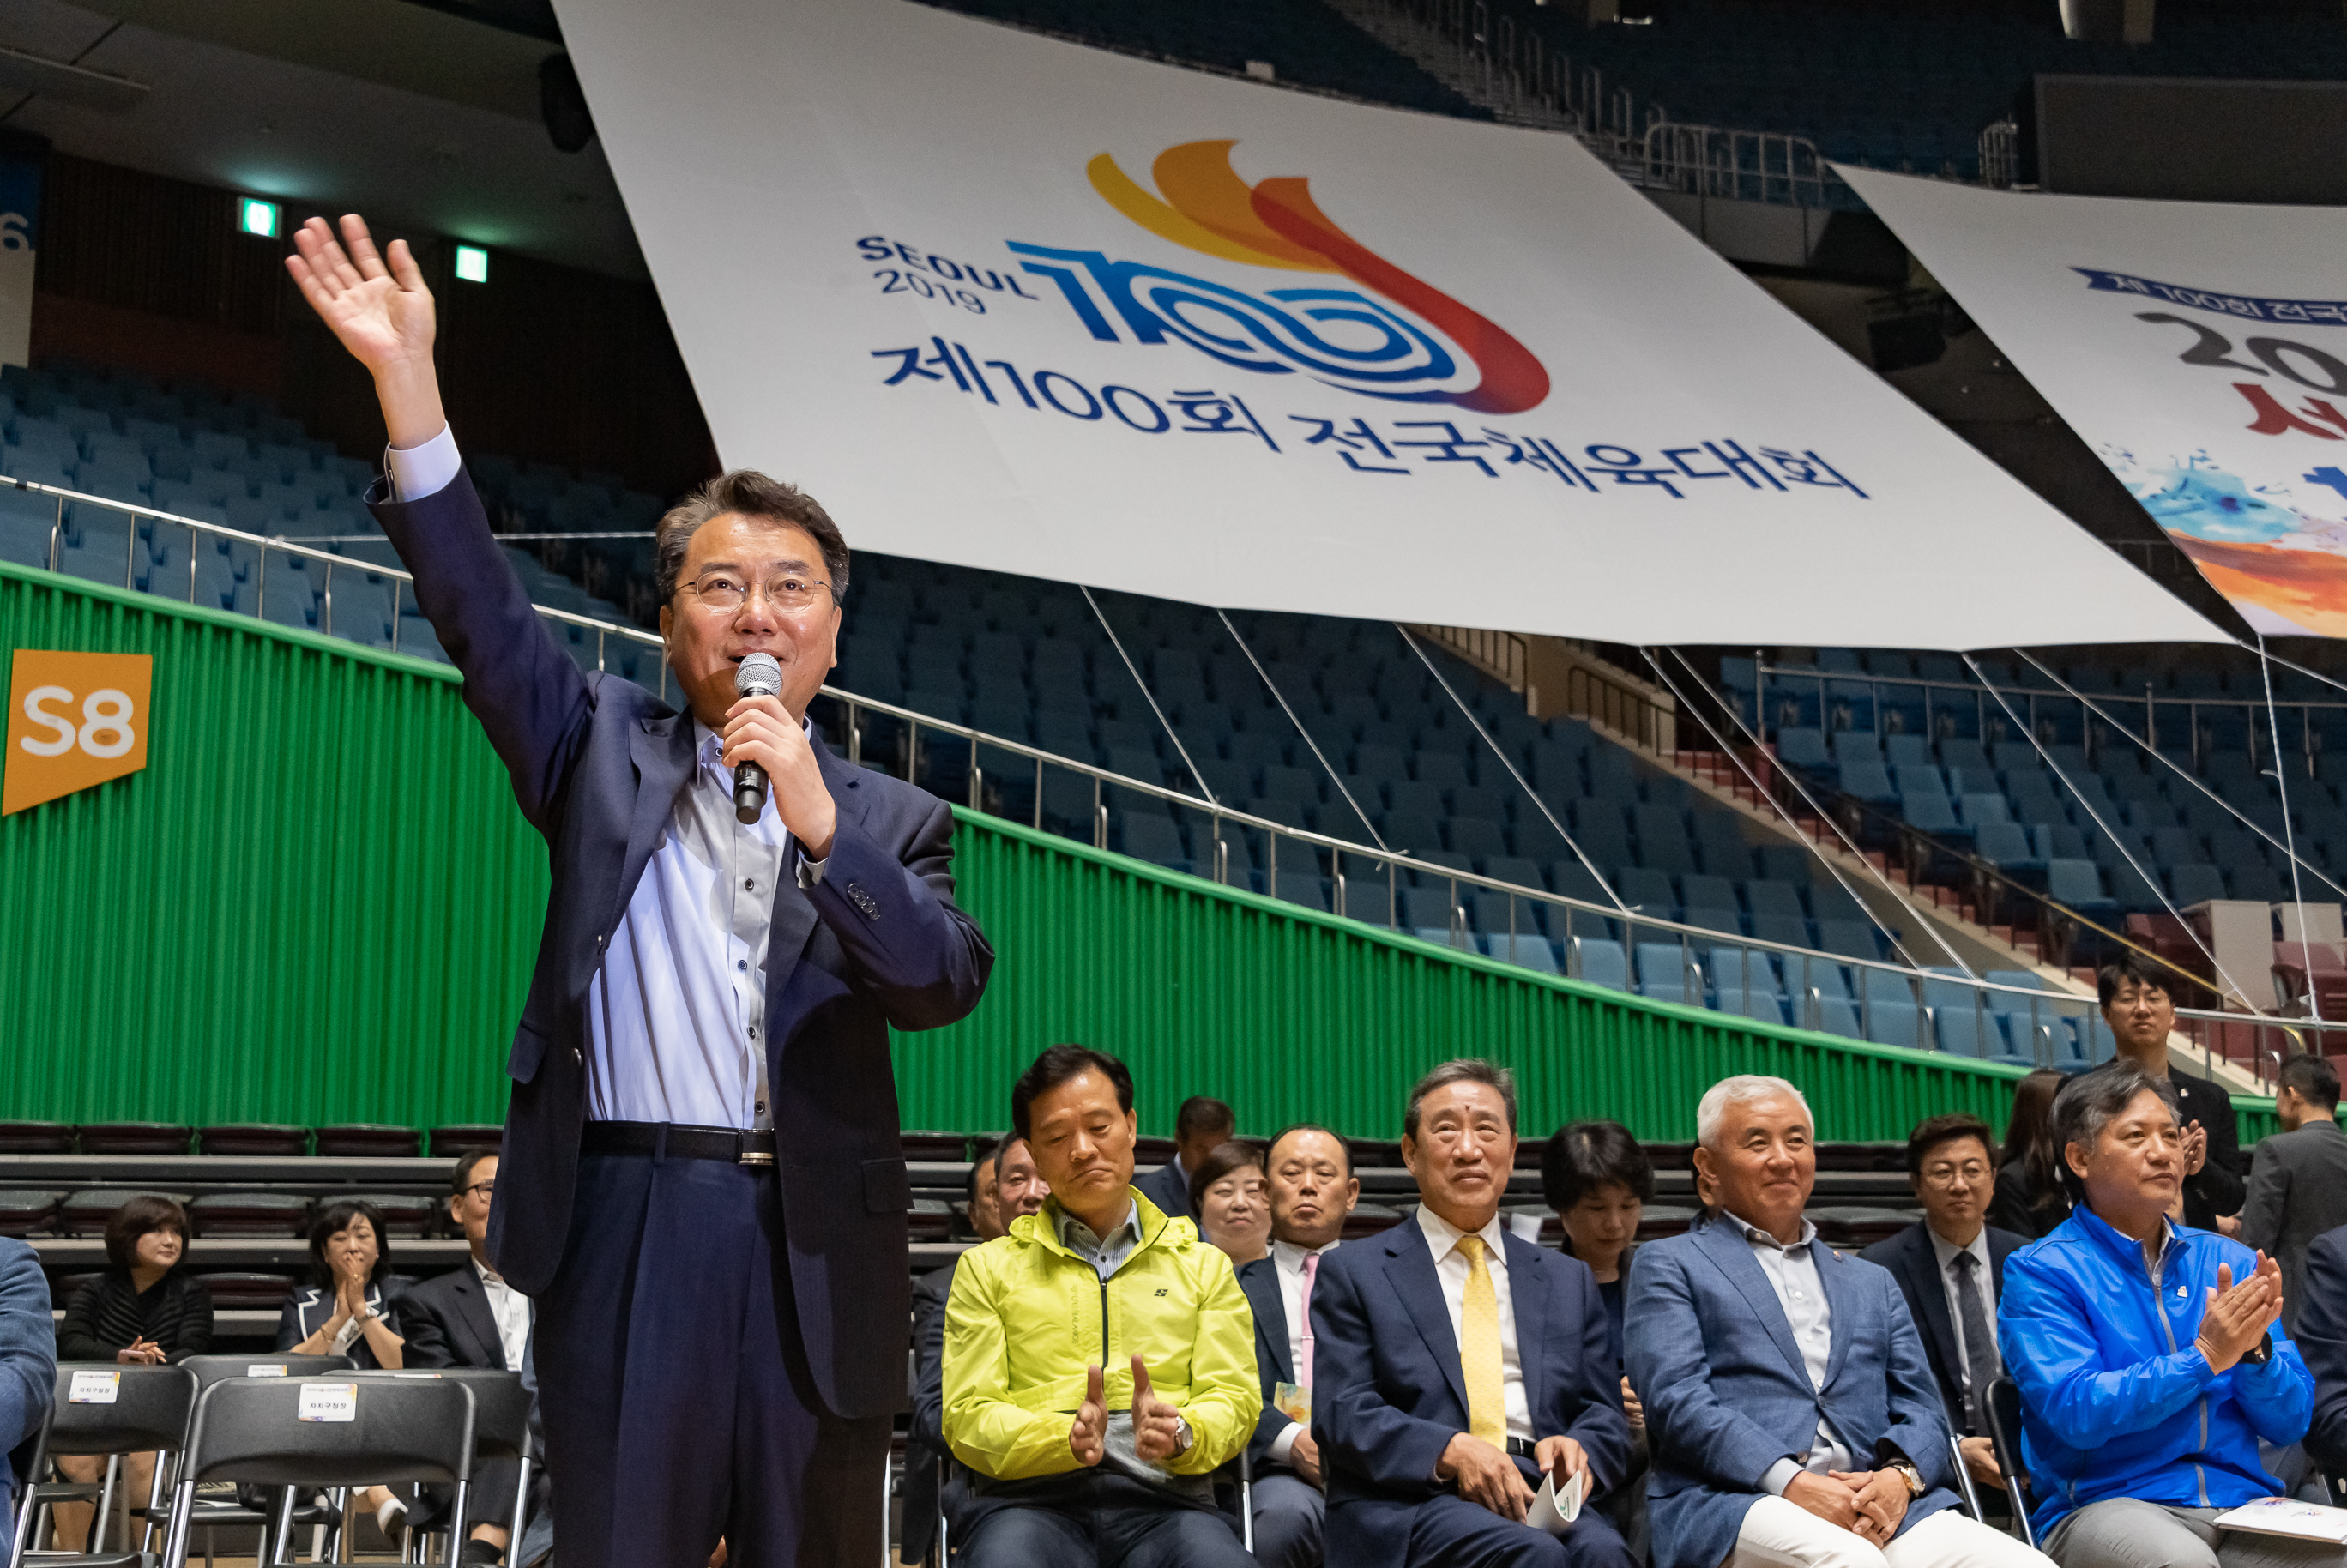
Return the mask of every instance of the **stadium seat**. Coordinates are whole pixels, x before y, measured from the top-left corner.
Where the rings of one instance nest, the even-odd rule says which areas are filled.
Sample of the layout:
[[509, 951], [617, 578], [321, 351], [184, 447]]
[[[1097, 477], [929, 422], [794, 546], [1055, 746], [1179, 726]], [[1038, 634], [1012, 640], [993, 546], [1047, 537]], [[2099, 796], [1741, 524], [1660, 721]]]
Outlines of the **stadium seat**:
[[1573, 942], [1577, 959], [1578, 979], [1622, 991], [1630, 989], [1626, 958], [1622, 944], [1607, 938], [1574, 937]]

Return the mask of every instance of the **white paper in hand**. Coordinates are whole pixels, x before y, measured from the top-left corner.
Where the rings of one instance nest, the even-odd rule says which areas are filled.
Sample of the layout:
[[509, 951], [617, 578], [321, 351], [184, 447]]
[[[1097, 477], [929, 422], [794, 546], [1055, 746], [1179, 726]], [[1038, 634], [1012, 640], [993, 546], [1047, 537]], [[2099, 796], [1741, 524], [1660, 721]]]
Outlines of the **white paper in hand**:
[[1528, 1512], [1526, 1522], [1554, 1536], [1563, 1536], [1578, 1517], [1587, 1488], [1587, 1471], [1575, 1471], [1560, 1491], [1553, 1472], [1546, 1477]]

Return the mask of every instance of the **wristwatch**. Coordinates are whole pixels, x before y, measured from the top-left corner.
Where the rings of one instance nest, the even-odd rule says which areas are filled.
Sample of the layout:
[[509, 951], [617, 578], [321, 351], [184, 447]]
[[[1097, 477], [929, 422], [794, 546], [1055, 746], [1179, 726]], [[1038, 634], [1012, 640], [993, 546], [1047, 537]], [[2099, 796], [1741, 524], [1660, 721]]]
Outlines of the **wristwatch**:
[[2270, 1360], [2272, 1351], [2272, 1343], [2270, 1330], [2261, 1336], [2260, 1342], [2243, 1352], [2239, 1359], [2253, 1365], [2264, 1365]]
[[1177, 1417], [1174, 1442], [1174, 1452], [1178, 1455], [1187, 1453], [1194, 1443], [1194, 1433], [1185, 1417]]
[[1906, 1484], [1911, 1500], [1921, 1496], [1928, 1489], [1920, 1472], [1912, 1463], [1903, 1459], [1893, 1460], [1885, 1467], [1900, 1474]]

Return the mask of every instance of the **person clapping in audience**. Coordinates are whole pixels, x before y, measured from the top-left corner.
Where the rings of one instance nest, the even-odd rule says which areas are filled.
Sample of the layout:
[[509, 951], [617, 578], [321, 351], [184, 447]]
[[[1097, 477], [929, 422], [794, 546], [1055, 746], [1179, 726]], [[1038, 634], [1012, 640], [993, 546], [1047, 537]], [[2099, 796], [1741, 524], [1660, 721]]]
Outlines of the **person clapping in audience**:
[[[360, 1368], [403, 1369], [407, 1362], [406, 1281], [391, 1276], [387, 1238], [379, 1209], [364, 1200], [345, 1199], [324, 1205], [313, 1223], [309, 1243], [312, 1284], [287, 1301], [282, 1315], [274, 1348], [303, 1355], [348, 1354]], [[379, 1486], [365, 1489], [359, 1496], [388, 1536], [405, 1510], [405, 1500]]]
[[2280, 1489], [2260, 1463], [2259, 1444], [2294, 1445], [2307, 1431], [2313, 1381], [2280, 1322], [2281, 1276], [2274, 1261], [2221, 1235], [2176, 1224], [2168, 1216], [2187, 1180], [2188, 1142], [2173, 1084], [2124, 1061], [2079, 1077], [2055, 1101], [2052, 1125], [2075, 1207], [2063, 1226], [2008, 1259], [1999, 1314], [2002, 1361], [2022, 1393], [2024, 1460], [2039, 1500], [2032, 1522], [2062, 1568], [2240, 1568], [2249, 1563], [2347, 1562], [2341, 1550], [2218, 1530], [2219, 1512]]
[[1267, 1196], [1264, 1152], [1254, 1143], [1231, 1141], [1219, 1144], [1203, 1159], [1190, 1177], [1191, 1204], [1202, 1237], [1229, 1256], [1235, 1270], [1267, 1255], [1272, 1221]]
[[1252, 1567], [1230, 1523], [1213, 1508], [1212, 1473], [1238, 1454], [1255, 1430], [1260, 1408], [1249, 1308], [1225, 1255], [1199, 1240], [1190, 1221], [1167, 1216], [1133, 1188], [1133, 1082], [1122, 1063], [1103, 1052], [1067, 1044], [1046, 1050], [1013, 1087], [1012, 1120], [1051, 1193], [1040, 1212], [1015, 1221], [1007, 1235], [962, 1255], [954, 1274], [946, 1310], [942, 1429], [950, 1451], [978, 1478], [958, 1554], [962, 1568]]
[[1631, 1268], [1627, 1317], [1629, 1376], [1645, 1400], [1653, 1467], [1648, 1491], [1655, 1568], [2049, 1568], [2044, 1556], [1957, 1511], [1945, 1414], [1921, 1342], [1898, 1286], [1887, 1271], [1824, 1245], [1803, 1212], [1817, 1179], [1813, 1119], [1800, 1091], [1783, 1079], [1746, 1075], [1714, 1084], [1697, 1106], [1696, 1171], [1710, 1183], [1706, 1214], [1689, 1233], [1642, 1246]]
[[[58, 1360], [155, 1366], [209, 1352], [215, 1326], [210, 1295], [179, 1266], [185, 1255], [187, 1217], [179, 1204], [161, 1195], [141, 1194], [126, 1202], [108, 1219], [104, 1234], [108, 1269], [78, 1289], [56, 1330]], [[136, 1452], [126, 1458], [128, 1494], [143, 1501], [151, 1491], [155, 1454]], [[61, 1541], [85, 1538], [91, 1511], [87, 1503], [63, 1503], [56, 1509], [56, 1529]], [[102, 1477], [107, 1461], [102, 1456], [59, 1456], [57, 1468], [68, 1481], [93, 1481]]]

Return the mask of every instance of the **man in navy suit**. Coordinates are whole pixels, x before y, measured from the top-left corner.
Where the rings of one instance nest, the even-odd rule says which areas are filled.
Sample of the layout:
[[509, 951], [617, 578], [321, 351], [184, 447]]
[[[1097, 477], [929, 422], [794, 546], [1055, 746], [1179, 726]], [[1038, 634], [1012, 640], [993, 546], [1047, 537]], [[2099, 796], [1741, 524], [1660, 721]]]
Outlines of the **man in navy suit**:
[[1914, 1225], [1865, 1249], [1860, 1256], [1891, 1272], [1917, 1326], [1950, 1422], [1959, 1433], [1963, 1457], [1975, 1481], [2001, 1490], [2004, 1486], [1987, 1436], [1987, 1420], [1977, 1401], [2001, 1372], [1995, 1326], [2006, 1258], [2031, 1239], [1985, 1224], [1996, 1171], [1993, 1133], [1986, 1124], [1969, 1113], [1956, 1112], [1927, 1118], [1911, 1132], [1907, 1149], [1908, 1177], [1925, 1215]]
[[1312, 1430], [1327, 1482], [1327, 1561], [1354, 1568], [1633, 1568], [1634, 1561], [1613, 1523], [1587, 1506], [1560, 1538], [1524, 1522], [1544, 1477], [1562, 1486], [1581, 1471], [1594, 1495], [1623, 1480], [1630, 1450], [1607, 1315], [1588, 1266], [1516, 1237], [1498, 1217], [1517, 1144], [1515, 1085], [1505, 1068], [1472, 1059], [1438, 1066], [1411, 1091], [1400, 1148], [1422, 1199], [1414, 1218], [1329, 1255], [1319, 1268], [1309, 1310], [1315, 1347]]
[[[1253, 1469], [1254, 1555], [1273, 1568], [1317, 1568], [1323, 1560], [1326, 1505], [1324, 1468], [1309, 1427], [1308, 1405], [1317, 1350], [1307, 1312], [1319, 1269], [1332, 1254], [1360, 1194], [1346, 1142], [1325, 1128], [1301, 1124], [1278, 1133], [1266, 1152], [1267, 1195], [1272, 1218], [1269, 1254], [1243, 1266], [1236, 1277], [1253, 1310], [1263, 1409], [1248, 1451]], [[1282, 1407], [1282, 1384], [1299, 1392], [1305, 1412], [1301, 1422]]]
[[1694, 1230], [1640, 1248], [1631, 1266], [1625, 1322], [1628, 1376], [1645, 1406], [1652, 1461], [1649, 1487], [1654, 1568], [2052, 1568], [2046, 1558], [1956, 1511], [1945, 1412], [1899, 1287], [1883, 1269], [1824, 1246], [1803, 1214], [1816, 1175], [1812, 1118], [1799, 1091], [1782, 1079], [1740, 1075], [1712, 1086], [1697, 1108], [1696, 1170], [1710, 1203]]
[[1236, 1115], [1228, 1103], [1208, 1096], [1191, 1096], [1178, 1108], [1175, 1130], [1175, 1157], [1138, 1179], [1133, 1184], [1168, 1217], [1197, 1218], [1189, 1193], [1190, 1176], [1214, 1149], [1235, 1136]]
[[15, 1489], [29, 1482], [33, 1450], [55, 1396], [56, 1339], [49, 1287], [34, 1248], [23, 1240], [0, 1237], [0, 1528], [10, 1519]]
[[[369, 497], [530, 822], [548, 838], [552, 884], [544, 934], [507, 1066], [513, 1087], [486, 1249], [503, 1278], [537, 1305], [535, 1356], [565, 1568], [702, 1568], [722, 1536], [737, 1568], [876, 1558], [890, 1416], [905, 1399], [907, 1178], [902, 1157], [888, 1033], [940, 1027], [966, 1016], [983, 992], [992, 952], [952, 899], [950, 810], [910, 785], [840, 763], [815, 737], [805, 712], [835, 660], [848, 550], [822, 507], [791, 487], [743, 471], [717, 479], [662, 518], [655, 548], [665, 654], [689, 710], [681, 714], [619, 676], [581, 671], [548, 635], [500, 550], [458, 459], [433, 369], [434, 303], [404, 241], [382, 258], [354, 215], [334, 233], [313, 218], [287, 265], [315, 311], [374, 377], [390, 437], [387, 480]], [[780, 663], [780, 695], [737, 697], [737, 667], [754, 651]], [[734, 770], [754, 763], [772, 783], [749, 823], [736, 818]]]

